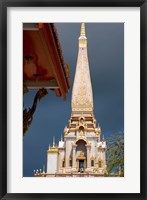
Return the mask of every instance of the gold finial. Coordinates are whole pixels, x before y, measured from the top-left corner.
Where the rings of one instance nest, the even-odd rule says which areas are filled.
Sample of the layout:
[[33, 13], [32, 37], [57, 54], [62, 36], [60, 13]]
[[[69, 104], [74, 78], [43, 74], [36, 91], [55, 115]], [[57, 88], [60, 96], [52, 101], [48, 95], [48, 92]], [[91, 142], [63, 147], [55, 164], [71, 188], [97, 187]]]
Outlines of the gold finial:
[[81, 31], [80, 36], [86, 36], [85, 29], [85, 23], [82, 23], [81, 26]]
[[98, 129], [99, 135], [101, 132], [101, 128], [99, 124], [98, 125]]

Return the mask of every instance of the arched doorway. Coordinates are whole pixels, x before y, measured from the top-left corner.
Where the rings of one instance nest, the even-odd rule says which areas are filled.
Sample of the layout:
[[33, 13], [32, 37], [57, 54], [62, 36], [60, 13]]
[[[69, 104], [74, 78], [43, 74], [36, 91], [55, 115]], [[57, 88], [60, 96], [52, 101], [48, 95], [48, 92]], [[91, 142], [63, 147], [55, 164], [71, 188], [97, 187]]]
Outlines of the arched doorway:
[[81, 173], [85, 171], [87, 163], [87, 152], [85, 144], [86, 146], [86, 142], [83, 140], [81, 139], [77, 141], [76, 144], [77, 144], [76, 151], [76, 159], [78, 172], [82, 172]]

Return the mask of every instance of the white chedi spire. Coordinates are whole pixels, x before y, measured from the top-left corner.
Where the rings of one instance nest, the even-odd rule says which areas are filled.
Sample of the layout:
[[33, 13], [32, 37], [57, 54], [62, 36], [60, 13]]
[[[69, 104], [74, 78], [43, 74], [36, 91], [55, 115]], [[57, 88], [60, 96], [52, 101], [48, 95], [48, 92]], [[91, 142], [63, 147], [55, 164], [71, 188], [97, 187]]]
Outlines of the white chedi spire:
[[61, 137], [60, 141], [63, 141], [62, 135], [61, 133]]
[[61, 134], [61, 139], [60, 139], [58, 144], [58, 148], [64, 148], [64, 142]]
[[79, 112], [83, 113], [88, 111], [89, 112], [93, 112], [93, 97], [91, 81], [90, 74], [88, 59], [87, 48], [87, 39], [85, 29], [85, 25], [83, 22], [81, 25], [81, 30], [79, 40], [79, 46], [78, 57], [77, 62], [76, 69], [73, 86], [72, 93], [72, 98], [71, 102], [72, 108], [72, 112]]
[[53, 138], [53, 145], [51, 146], [55, 147], [55, 135]]

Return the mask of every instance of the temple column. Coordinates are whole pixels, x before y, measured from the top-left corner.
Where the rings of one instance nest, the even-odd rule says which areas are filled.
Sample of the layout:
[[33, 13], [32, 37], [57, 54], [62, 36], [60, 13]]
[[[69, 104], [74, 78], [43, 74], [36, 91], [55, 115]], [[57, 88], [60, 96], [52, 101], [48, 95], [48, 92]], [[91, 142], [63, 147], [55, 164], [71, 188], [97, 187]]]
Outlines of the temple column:
[[98, 151], [97, 140], [95, 146], [96, 146], [95, 149], [96, 154], [95, 155], [95, 166], [97, 166], [96, 162], [97, 164], [98, 162]]
[[103, 151], [103, 164], [105, 167], [105, 149], [103, 149], [102, 153]]
[[73, 144], [72, 147], [72, 168], [75, 172], [76, 168], [76, 149], [77, 145], [75, 144]]
[[90, 159], [90, 151], [91, 145], [87, 144], [86, 146], [87, 152], [87, 170], [89, 170], [91, 166]]
[[68, 145], [66, 141], [66, 146], [65, 159], [65, 168], [68, 169], [69, 167], [69, 160], [68, 149]]

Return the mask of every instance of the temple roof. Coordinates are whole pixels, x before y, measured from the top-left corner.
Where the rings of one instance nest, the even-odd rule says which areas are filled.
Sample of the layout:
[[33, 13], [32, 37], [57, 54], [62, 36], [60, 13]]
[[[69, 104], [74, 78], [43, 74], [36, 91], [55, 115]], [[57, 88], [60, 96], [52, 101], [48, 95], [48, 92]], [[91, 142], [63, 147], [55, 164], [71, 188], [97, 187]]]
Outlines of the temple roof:
[[61, 96], [65, 99], [67, 93], [70, 85], [69, 78], [69, 66], [65, 63], [57, 32], [54, 23], [24, 23], [23, 26], [23, 68], [24, 84], [30, 89], [34, 89], [43, 88], [55, 90], [57, 96]]

